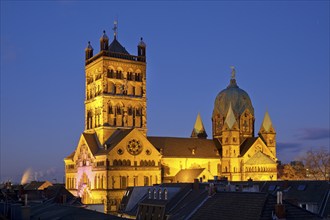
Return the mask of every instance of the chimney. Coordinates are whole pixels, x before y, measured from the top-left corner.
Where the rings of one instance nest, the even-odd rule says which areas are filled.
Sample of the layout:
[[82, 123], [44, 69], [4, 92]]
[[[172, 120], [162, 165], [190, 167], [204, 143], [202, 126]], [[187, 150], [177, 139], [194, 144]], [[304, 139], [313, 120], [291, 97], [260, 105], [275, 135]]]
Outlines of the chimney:
[[286, 215], [285, 210], [285, 205], [283, 204], [282, 197], [282, 193], [283, 192], [279, 191], [277, 193], [277, 204], [275, 206], [275, 215], [276, 215], [278, 219], [285, 219]]
[[199, 180], [198, 179], [194, 179], [193, 188], [193, 190], [199, 190]]
[[24, 202], [24, 206], [27, 206], [28, 200], [28, 195], [26, 194], [24, 194], [25, 198]]
[[215, 192], [215, 188], [213, 183], [210, 183], [208, 189], [208, 196], [212, 196]]

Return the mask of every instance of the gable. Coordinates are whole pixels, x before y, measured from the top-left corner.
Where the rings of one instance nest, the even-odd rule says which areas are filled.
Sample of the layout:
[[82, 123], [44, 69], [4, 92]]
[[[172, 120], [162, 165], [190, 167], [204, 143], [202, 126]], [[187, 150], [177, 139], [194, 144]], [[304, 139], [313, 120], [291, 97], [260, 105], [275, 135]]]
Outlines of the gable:
[[136, 161], [139, 165], [142, 161], [145, 163], [153, 163], [157, 164], [160, 160], [161, 156], [158, 150], [149, 141], [144, 135], [144, 134], [137, 129], [132, 129], [128, 131], [123, 131], [118, 133], [108, 139], [110, 140], [105, 143], [110, 144], [110, 147], [107, 152], [113, 159], [118, 159], [122, 160], [124, 159], [132, 161]]
[[275, 164], [277, 163], [273, 160], [271, 158], [260, 151], [259, 151], [255, 154], [245, 162], [245, 165], [263, 165], [267, 164], [267, 165], [271, 164]]
[[95, 158], [95, 154], [97, 153], [99, 149], [99, 145], [96, 134], [94, 133], [83, 133], [81, 136], [76, 149], [74, 153], [73, 160], [75, 161], [79, 159], [80, 158]]
[[246, 142], [245, 141], [242, 145], [247, 144], [243, 147], [246, 149], [243, 149], [242, 154], [242, 155], [244, 159], [248, 159], [250, 158], [259, 151], [266, 155], [274, 160], [276, 160], [276, 159], [270, 150], [266, 145], [263, 140], [259, 137], [255, 137], [257, 138], [252, 138]]

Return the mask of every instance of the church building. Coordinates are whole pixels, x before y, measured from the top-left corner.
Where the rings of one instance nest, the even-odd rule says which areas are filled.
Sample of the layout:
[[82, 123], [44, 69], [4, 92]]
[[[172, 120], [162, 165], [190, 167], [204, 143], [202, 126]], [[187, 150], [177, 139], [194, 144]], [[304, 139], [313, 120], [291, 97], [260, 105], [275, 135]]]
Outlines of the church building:
[[100, 39], [100, 48], [98, 53], [94, 55], [94, 50], [89, 41], [85, 53], [85, 128], [73, 153], [64, 159], [65, 165], [65, 184], [67, 189], [75, 195], [82, 198], [82, 202], [86, 204], [104, 204], [105, 212], [116, 211], [125, 192], [127, 187], [138, 186], [149, 186], [166, 182], [191, 182], [195, 179], [204, 182], [216, 178], [226, 178], [231, 181], [258, 180], [277, 180], [276, 155], [276, 133], [268, 113], [266, 111], [258, 136], [254, 136], [254, 109], [248, 94], [237, 86], [234, 67], [228, 87], [221, 91], [215, 99], [212, 118], [212, 138], [208, 139], [201, 117], [198, 113], [191, 137], [153, 137], [147, 136], [147, 102], [146, 45], [142, 38], [137, 46], [137, 55], [130, 54], [119, 42], [117, 38], [117, 24], [115, 23], [113, 38], [111, 44], [105, 30]]

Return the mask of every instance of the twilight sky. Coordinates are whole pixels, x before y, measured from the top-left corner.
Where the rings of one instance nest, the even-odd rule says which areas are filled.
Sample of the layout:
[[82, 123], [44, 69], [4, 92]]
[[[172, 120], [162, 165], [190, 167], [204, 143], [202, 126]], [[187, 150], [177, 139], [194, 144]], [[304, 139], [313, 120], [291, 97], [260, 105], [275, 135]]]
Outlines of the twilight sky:
[[112, 29], [114, 18], [118, 18], [118, 39], [131, 54], [136, 55], [138, 41], [142, 36], [147, 46], [147, 101], [148, 136], [170, 136], [189, 137], [199, 111], [207, 132], [211, 138], [211, 119], [215, 96], [230, 83], [230, 65], [235, 65], [238, 85], [250, 95], [255, 111], [255, 134], [258, 133], [265, 111], [268, 110], [277, 133], [277, 158], [283, 162], [295, 161], [308, 150], [323, 147], [329, 150], [329, 40], [329, 1], [218, 1], [183, 1], [179, 2], [169, 1], [154, 2], [148, 1], [82, 1], [1, 1], [1, 129], [0, 182], [7, 180], [20, 181], [24, 171], [29, 168], [34, 179], [63, 181], [64, 169], [63, 158], [74, 151], [84, 127], [84, 50], [90, 40], [96, 54], [99, 50], [99, 39], [104, 29], [112, 41], [113, 35]]

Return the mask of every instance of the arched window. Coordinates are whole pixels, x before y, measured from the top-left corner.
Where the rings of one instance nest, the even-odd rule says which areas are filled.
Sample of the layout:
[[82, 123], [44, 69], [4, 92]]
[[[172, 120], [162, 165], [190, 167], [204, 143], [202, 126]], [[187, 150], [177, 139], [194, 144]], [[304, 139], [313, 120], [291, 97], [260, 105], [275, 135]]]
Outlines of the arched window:
[[114, 78], [114, 73], [113, 69], [111, 69], [109, 70], [108, 68], [107, 73], [107, 77], [110, 78]]
[[118, 161], [115, 159], [113, 162], [113, 166], [117, 166], [118, 165]]
[[116, 73], [116, 78], [118, 79], [122, 79], [122, 71], [121, 70], [117, 70]]
[[128, 115], [132, 115], [133, 113], [133, 109], [130, 105], [128, 108]]
[[121, 115], [122, 113], [122, 107], [119, 105], [117, 105], [116, 110], [117, 115]]
[[142, 111], [141, 107], [137, 107], [139, 108], [136, 108], [136, 116], [141, 116], [142, 115]]
[[140, 162], [140, 166], [144, 166], [144, 161], [142, 159]]
[[108, 107], [108, 114], [113, 114], [113, 108], [111, 104], [109, 104]]
[[118, 160], [118, 166], [122, 166], [123, 164], [121, 160]]
[[131, 161], [129, 160], [127, 160], [127, 166], [131, 166]]

